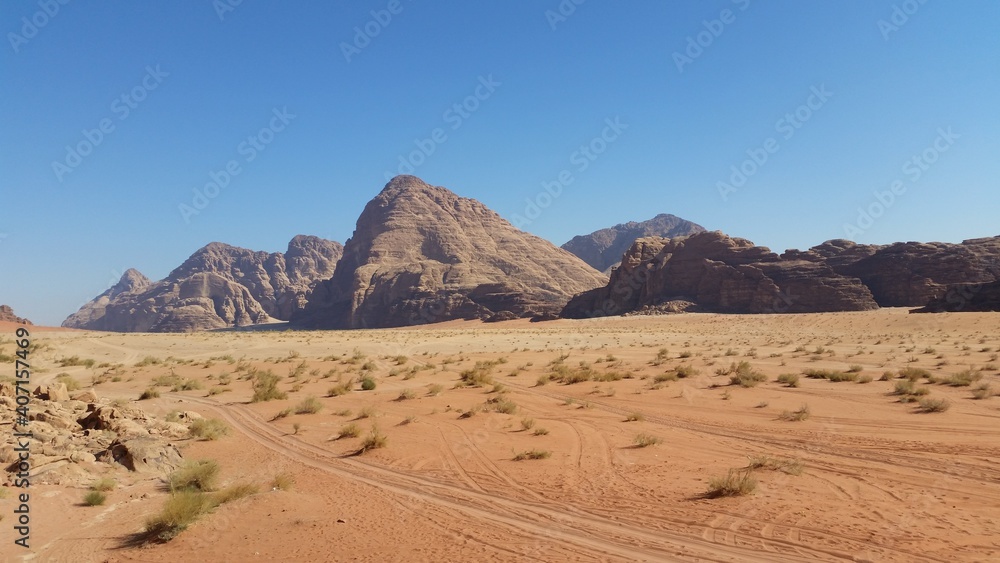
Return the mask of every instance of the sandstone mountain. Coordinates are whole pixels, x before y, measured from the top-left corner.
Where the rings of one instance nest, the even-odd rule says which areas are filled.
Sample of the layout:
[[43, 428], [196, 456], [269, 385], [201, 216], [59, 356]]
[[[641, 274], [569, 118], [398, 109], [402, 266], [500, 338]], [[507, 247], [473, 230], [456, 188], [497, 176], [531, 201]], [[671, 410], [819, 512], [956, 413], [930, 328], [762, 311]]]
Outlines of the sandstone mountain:
[[689, 235], [705, 231], [704, 227], [670, 214], [660, 214], [650, 220], [639, 222], [629, 222], [598, 230], [587, 235], [576, 236], [561, 247], [577, 256], [592, 267], [607, 274], [610, 270], [621, 262], [622, 256], [638, 238], [653, 236], [670, 238]]
[[70, 316], [62, 325], [67, 327], [124, 332], [187, 332], [249, 325], [287, 319], [305, 304], [307, 295], [320, 280], [331, 276], [344, 248], [339, 243], [301, 234], [291, 240], [286, 253], [271, 253], [250, 250], [219, 243], [212, 243], [200, 249], [161, 281], [153, 283], [135, 270], [128, 270], [118, 283]]
[[316, 287], [304, 309], [293, 317], [293, 323], [311, 328], [368, 328], [415, 325], [455, 319], [479, 319], [496, 320], [519, 317], [551, 316], [558, 312], [573, 294], [606, 284], [607, 278], [570, 253], [518, 229], [476, 200], [463, 198], [442, 187], [433, 187], [412, 176], [397, 176], [367, 204], [332, 278]]
[[944, 294], [929, 301], [926, 306], [910, 311], [919, 313], [928, 312], [974, 312], [993, 311], [1000, 312], [1000, 280], [987, 283], [954, 284], [948, 287]]
[[[888, 245], [860, 245], [844, 240], [831, 240], [806, 251], [790, 250], [779, 256], [748, 241], [713, 232], [672, 239], [653, 237], [638, 240], [625, 255], [621, 267], [612, 274], [609, 285], [574, 297], [561, 314], [574, 318], [641, 312], [667, 312], [681, 310], [697, 310], [732, 313], [811, 312], [865, 310], [879, 307], [920, 306], [943, 297], [951, 285], [965, 283], [986, 284], [1000, 279], [1000, 237], [969, 240], [960, 244], [907, 242]], [[979, 300], [988, 301], [989, 290]]]
[[17, 316], [9, 305], [0, 305], [0, 322], [8, 322], [26, 325], [30, 325], [32, 324], [29, 320]]
[[142, 291], [152, 283], [148, 278], [135, 269], [128, 269], [116, 284], [89, 302], [85, 304], [76, 312], [72, 314], [63, 322], [62, 326], [72, 328], [81, 328], [97, 330], [112, 330], [104, 327], [104, 318], [108, 305], [124, 294]]

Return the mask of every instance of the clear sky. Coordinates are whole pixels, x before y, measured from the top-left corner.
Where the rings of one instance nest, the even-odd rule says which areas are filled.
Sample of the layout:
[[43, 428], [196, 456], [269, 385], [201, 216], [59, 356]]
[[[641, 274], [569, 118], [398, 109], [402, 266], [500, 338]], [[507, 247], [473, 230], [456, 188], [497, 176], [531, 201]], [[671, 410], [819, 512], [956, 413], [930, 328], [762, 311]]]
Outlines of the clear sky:
[[952, 242], [1000, 234], [1000, 38], [1000, 3], [990, 0], [888, 0], [536, 1], [160, 1], [3, 0], [0, 11], [0, 187], [0, 301], [38, 323], [57, 324], [132, 266], [157, 280], [211, 240], [276, 252], [298, 233], [346, 241], [365, 205], [401, 167], [431, 183], [480, 200], [508, 219], [555, 244], [616, 223], [671, 213], [781, 251], [844, 237], [871, 244], [907, 240]]

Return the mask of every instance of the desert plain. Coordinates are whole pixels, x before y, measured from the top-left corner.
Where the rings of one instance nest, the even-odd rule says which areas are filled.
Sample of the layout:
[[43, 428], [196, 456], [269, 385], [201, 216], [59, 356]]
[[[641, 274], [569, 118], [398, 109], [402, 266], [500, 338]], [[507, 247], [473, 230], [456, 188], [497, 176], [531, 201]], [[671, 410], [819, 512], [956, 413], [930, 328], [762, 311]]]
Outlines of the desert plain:
[[[491, 323], [456, 321], [416, 328], [340, 331], [259, 330], [174, 334], [130, 334], [33, 328], [32, 386], [60, 380], [94, 390], [101, 404], [128, 405], [165, 420], [187, 411], [221, 422], [218, 434], [173, 440], [186, 460], [213, 460], [219, 467], [216, 489], [245, 484], [246, 493], [206, 511], [167, 542], [142, 541], [144, 529], [171, 495], [165, 476], [134, 473], [114, 463], [85, 462], [57, 484], [32, 484], [32, 555], [12, 549], [9, 526], [16, 489], [0, 486], [5, 561], [79, 562], [256, 561], [987, 561], [1000, 559], [1000, 396], [1000, 313], [913, 314], [892, 308], [865, 312], [782, 315], [691, 314]], [[253, 402], [254, 384], [267, 371], [277, 376], [276, 399]], [[101, 505], [87, 506], [88, 480], [114, 480]], [[13, 354], [13, 325], [4, 325], [0, 353]]]

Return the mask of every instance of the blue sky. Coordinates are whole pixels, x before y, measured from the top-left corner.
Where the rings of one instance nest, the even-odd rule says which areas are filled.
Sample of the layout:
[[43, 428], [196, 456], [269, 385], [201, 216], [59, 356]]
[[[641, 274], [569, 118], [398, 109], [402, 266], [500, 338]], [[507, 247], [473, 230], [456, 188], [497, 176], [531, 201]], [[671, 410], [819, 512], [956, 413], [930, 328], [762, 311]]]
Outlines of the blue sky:
[[[39, 323], [55, 324], [108, 286], [129, 266], [159, 280], [201, 246], [213, 241], [277, 252], [297, 233], [346, 241], [360, 211], [404, 161], [425, 181], [482, 201], [515, 224], [558, 245], [578, 234], [665, 211], [781, 251], [845, 237], [868, 243], [962, 239], [998, 235], [1000, 200], [1000, 41], [996, 37], [1000, 4], [988, 0], [708, 1], [563, 2], [278, 1], [81, 2], [6, 0], [0, 8], [0, 186], [5, 212], [0, 220], [0, 301]], [[213, 176], [227, 185], [198, 200]]]

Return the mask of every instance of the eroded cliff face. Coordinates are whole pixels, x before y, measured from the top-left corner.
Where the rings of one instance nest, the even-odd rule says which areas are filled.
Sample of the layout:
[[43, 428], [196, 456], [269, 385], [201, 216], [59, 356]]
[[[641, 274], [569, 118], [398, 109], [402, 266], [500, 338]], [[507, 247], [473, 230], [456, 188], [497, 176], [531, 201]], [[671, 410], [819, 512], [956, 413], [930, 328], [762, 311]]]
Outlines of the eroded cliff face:
[[28, 319], [17, 316], [9, 305], [0, 305], [0, 322], [11, 322], [26, 325], [31, 325], [32, 323]]
[[544, 240], [521, 231], [476, 200], [460, 197], [445, 188], [434, 187], [413, 176], [398, 176], [364, 207], [353, 236], [347, 241], [341, 261], [331, 279], [317, 286], [304, 309], [292, 319], [301, 326], [327, 328], [367, 328], [415, 325], [455, 319], [500, 319], [558, 313], [573, 294], [603, 285], [608, 279], [573, 255]]
[[285, 254], [250, 250], [216, 242], [201, 248], [160, 282], [152, 282], [135, 270], [128, 270], [117, 284], [88, 303], [64, 321], [63, 326], [77, 328], [123, 332], [186, 332], [252, 325], [277, 320], [288, 320], [295, 311], [304, 306], [307, 296], [318, 282], [332, 274], [343, 250], [339, 243], [301, 234], [292, 239]]
[[561, 314], [566, 317], [577, 318], [622, 314], [642, 309], [654, 311], [661, 306], [666, 310], [695, 310], [725, 313], [780, 313], [864, 310], [878, 308], [871, 294], [859, 280], [838, 274], [825, 263], [802, 260], [787, 260], [745, 239], [730, 237], [717, 231], [670, 239], [651, 237], [637, 240], [623, 258], [621, 265], [612, 273], [609, 285], [574, 297]]
[[[638, 240], [626, 254], [620, 267], [613, 273], [608, 286], [574, 297], [562, 314], [566, 317], [582, 317], [620, 314], [641, 310], [651, 311], [698, 310], [733, 313], [853, 311], [884, 307], [921, 306], [933, 301], [939, 310], [950, 286], [962, 290], [962, 284], [988, 284], [1000, 279], [1000, 237], [967, 240], [960, 244], [907, 242], [888, 245], [861, 245], [845, 240], [831, 240], [805, 251], [790, 250], [778, 256], [765, 247], [758, 247], [749, 241], [714, 232], [672, 239], [654, 237]], [[981, 306], [987, 306], [989, 291], [985, 291]]]

